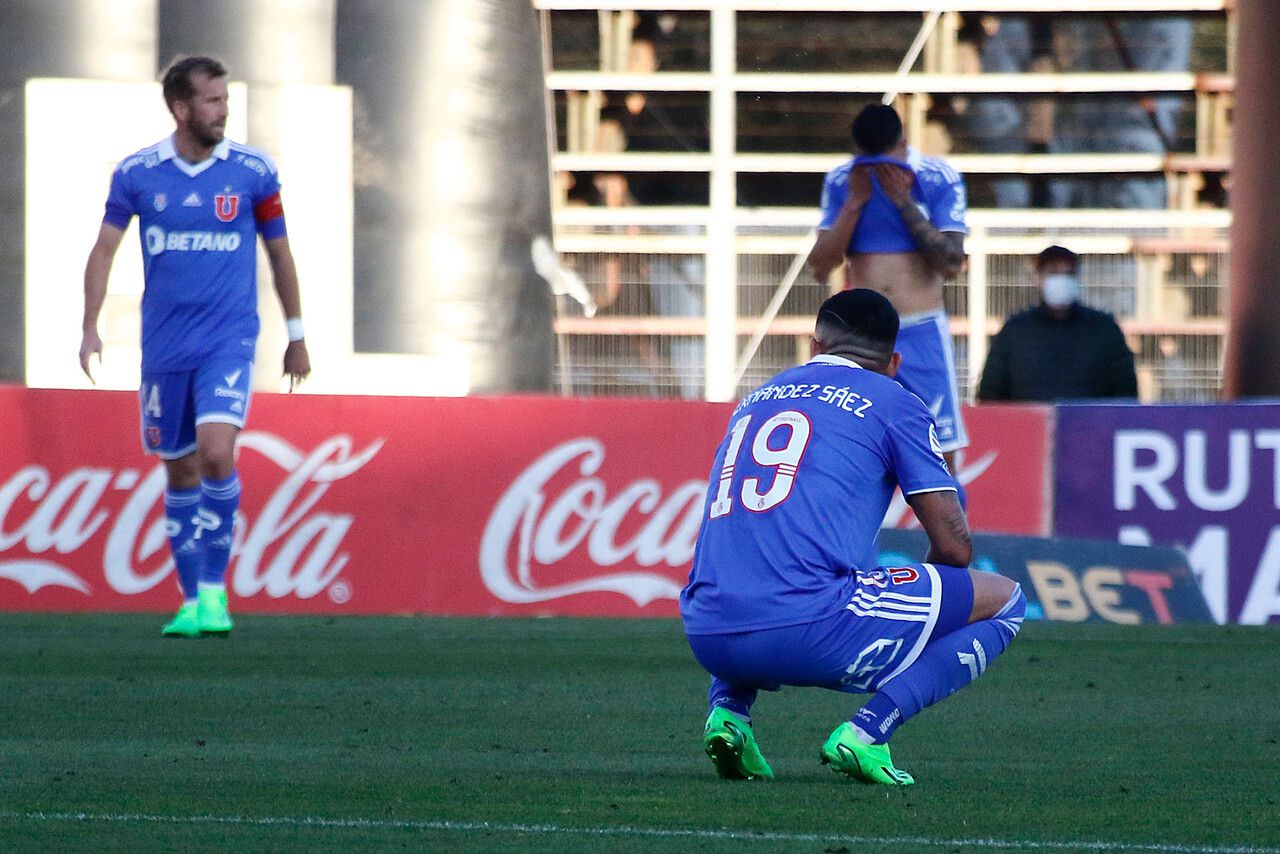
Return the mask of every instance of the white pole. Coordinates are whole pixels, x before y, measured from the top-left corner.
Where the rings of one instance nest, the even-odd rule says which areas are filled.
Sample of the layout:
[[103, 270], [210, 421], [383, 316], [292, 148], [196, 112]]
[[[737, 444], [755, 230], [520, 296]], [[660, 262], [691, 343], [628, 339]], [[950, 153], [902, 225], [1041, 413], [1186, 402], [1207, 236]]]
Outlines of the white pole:
[[[555, 112], [553, 93], [544, 83], [544, 112], [546, 119], [546, 143], [548, 162], [549, 197], [553, 212], [559, 204], [557, 176], [555, 170], [551, 167], [558, 149], [556, 134]], [[560, 394], [567, 397], [571, 394], [572, 388], [570, 380], [570, 352], [564, 334], [557, 334], [556, 338], [559, 367], [559, 378]], [[544, 82], [551, 69], [550, 13], [544, 8], [539, 15], [540, 37]], [[571, 102], [568, 114], [572, 123], [573, 111]], [[556, 300], [556, 316], [559, 316], [559, 300]], [[553, 235], [548, 235], [548, 239], [553, 239]], [[569, 139], [573, 138], [570, 132]]]
[[706, 331], [705, 348], [706, 400], [727, 402], [735, 396], [734, 364], [736, 348], [737, 286], [737, 262], [735, 247], [736, 174], [734, 164], [736, 145], [736, 93], [733, 79], [736, 68], [736, 18], [732, 2], [718, 2], [710, 12], [711, 48], [710, 143], [712, 162], [710, 177], [710, 215], [707, 230], [707, 253], [705, 295]]
[[[739, 358], [734, 375], [735, 386], [740, 382], [757, 351], [772, 322], [779, 312], [786, 297], [805, 268], [808, 252], [801, 252], [795, 256], [780, 285], [760, 319], [752, 336]], [[811, 244], [816, 237], [816, 231], [811, 230], [806, 237], [806, 243]]]
[[989, 259], [985, 242], [986, 228], [976, 227], [971, 230], [967, 243], [968, 267], [968, 363], [969, 367], [968, 400], [974, 400], [988, 351], [987, 331], [988, 299], [988, 265]]
[[941, 15], [941, 10], [935, 9], [927, 14], [920, 29], [907, 52], [904, 56], [896, 72], [894, 85], [885, 94], [882, 99], [882, 104], [890, 105], [898, 94], [898, 88], [903, 80], [915, 63]]

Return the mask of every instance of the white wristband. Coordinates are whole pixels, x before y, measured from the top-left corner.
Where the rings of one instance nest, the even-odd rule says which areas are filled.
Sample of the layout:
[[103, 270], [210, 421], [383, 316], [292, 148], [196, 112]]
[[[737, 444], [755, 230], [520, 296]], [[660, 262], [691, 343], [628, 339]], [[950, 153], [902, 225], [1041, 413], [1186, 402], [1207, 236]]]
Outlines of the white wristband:
[[303, 340], [304, 336], [304, 329], [302, 319], [297, 317], [286, 319], [286, 324], [288, 340], [292, 342]]

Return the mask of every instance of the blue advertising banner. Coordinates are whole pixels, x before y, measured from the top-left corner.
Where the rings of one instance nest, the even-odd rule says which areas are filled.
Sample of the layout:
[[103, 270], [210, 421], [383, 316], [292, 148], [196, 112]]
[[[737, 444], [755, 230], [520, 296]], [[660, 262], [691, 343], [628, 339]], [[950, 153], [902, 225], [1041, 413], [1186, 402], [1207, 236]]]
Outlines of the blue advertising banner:
[[[1108, 542], [974, 533], [973, 568], [998, 573], [1020, 583], [1028, 599], [1027, 618], [1071, 622], [1107, 622], [1120, 624], [1214, 622], [1184, 555], [1174, 548], [1128, 546]], [[887, 529], [880, 532], [880, 562], [887, 566], [923, 560], [929, 545], [924, 531]]]
[[1064, 536], [1111, 539], [1130, 544], [1159, 544], [1184, 550], [1216, 621], [1258, 624], [1280, 620], [1280, 403], [1265, 403], [1170, 406], [1063, 405], [1057, 409], [1055, 533]]

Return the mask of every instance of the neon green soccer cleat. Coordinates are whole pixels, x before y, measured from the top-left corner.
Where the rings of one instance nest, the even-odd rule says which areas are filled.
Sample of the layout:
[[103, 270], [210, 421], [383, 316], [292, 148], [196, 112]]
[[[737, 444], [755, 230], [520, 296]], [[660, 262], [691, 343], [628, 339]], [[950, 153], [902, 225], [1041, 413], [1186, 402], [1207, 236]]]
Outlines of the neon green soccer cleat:
[[163, 627], [162, 634], [166, 636], [195, 638], [201, 635], [198, 618], [198, 605], [194, 602], [183, 604], [171, 621]]
[[890, 785], [912, 785], [915, 781], [911, 774], [893, 767], [888, 744], [867, 745], [859, 739], [852, 724], [845, 722], [835, 729], [821, 748], [821, 763], [830, 765], [832, 770], [863, 782]]
[[705, 726], [703, 742], [704, 749], [721, 777], [727, 779], [773, 779], [773, 771], [760, 752], [749, 722], [740, 716], [718, 706], [709, 714]]
[[225, 589], [211, 588], [200, 588], [198, 595], [198, 621], [200, 632], [207, 634], [216, 634], [225, 635], [232, 630], [233, 624], [228, 611], [226, 594]]

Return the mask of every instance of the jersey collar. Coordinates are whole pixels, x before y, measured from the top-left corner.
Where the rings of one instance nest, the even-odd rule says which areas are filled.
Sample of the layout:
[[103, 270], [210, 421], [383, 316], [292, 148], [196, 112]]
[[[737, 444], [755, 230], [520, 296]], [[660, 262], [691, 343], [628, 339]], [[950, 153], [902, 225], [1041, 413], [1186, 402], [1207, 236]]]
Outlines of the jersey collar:
[[[924, 165], [924, 156], [919, 150], [912, 146], [908, 145], [907, 148], [905, 161], [910, 168], [914, 171], [919, 171]], [[848, 168], [851, 168], [857, 157], [856, 153], [847, 163]]]
[[225, 138], [215, 146], [210, 157], [198, 164], [189, 164], [177, 154], [172, 135], [159, 143], [157, 151], [161, 161], [172, 160], [177, 168], [189, 177], [195, 177], [212, 166], [216, 160], [225, 160], [229, 157], [230, 147], [230, 141]]
[[862, 369], [864, 368], [854, 361], [837, 356], [826, 354], [820, 354], [812, 357], [806, 364], [810, 365], [815, 364], [825, 364]]

